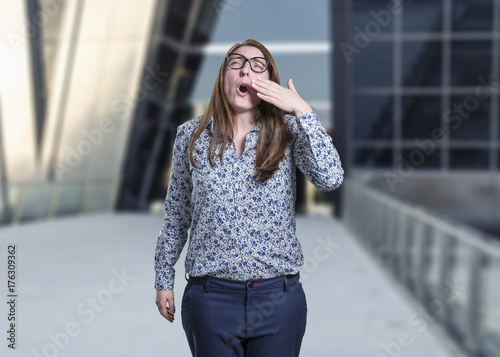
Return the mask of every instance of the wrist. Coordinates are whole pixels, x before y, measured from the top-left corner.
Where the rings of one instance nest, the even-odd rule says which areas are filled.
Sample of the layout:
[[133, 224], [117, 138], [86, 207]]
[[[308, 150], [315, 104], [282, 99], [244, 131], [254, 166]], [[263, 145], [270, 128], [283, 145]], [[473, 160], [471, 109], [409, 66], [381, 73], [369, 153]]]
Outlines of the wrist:
[[306, 103], [303, 104], [305, 105], [302, 105], [294, 111], [294, 113], [295, 117], [299, 118], [305, 114], [306, 114], [312, 111], [312, 108]]

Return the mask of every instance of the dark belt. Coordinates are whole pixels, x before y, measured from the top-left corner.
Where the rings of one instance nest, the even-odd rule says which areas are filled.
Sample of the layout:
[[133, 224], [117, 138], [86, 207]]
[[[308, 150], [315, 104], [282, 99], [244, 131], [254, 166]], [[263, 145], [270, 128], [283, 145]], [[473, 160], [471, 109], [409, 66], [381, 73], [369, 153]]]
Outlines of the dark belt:
[[208, 292], [211, 288], [232, 290], [263, 289], [272, 289], [283, 288], [284, 292], [288, 291], [288, 285], [293, 285], [298, 283], [301, 275], [298, 273], [293, 275], [285, 275], [272, 278], [248, 280], [244, 281], [237, 281], [208, 276], [198, 277], [193, 277], [189, 276], [188, 280], [188, 284], [201, 285], [205, 287], [205, 292]]

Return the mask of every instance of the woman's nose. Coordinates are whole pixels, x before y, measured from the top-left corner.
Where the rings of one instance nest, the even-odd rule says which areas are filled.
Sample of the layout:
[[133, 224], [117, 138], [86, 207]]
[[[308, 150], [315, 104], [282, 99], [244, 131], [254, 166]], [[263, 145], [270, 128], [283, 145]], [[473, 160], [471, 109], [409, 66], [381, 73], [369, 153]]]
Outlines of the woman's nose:
[[247, 61], [243, 66], [241, 69], [241, 74], [248, 74], [250, 71], [250, 63]]

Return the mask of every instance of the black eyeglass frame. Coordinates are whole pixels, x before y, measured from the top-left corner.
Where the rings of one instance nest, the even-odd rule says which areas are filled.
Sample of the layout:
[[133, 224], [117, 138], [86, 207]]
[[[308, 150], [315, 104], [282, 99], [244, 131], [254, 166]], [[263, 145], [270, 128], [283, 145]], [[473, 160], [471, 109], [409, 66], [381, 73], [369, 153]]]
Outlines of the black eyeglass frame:
[[[240, 69], [244, 67], [247, 61], [248, 62], [249, 62], [250, 67], [253, 72], [257, 73], [261, 73], [265, 72], [268, 68], [269, 66], [270, 60], [264, 57], [257, 57], [247, 58], [243, 55], [238, 53], [228, 53], [226, 57], [226, 60], [229, 67], [233, 69]], [[234, 55], [239, 56], [245, 59], [245, 62], [240, 66], [242, 67], [232, 67], [230, 64], [230, 57]], [[258, 71], [253, 68], [252, 64], [252, 60], [254, 60], [255, 59], [264, 60], [266, 63], [265, 69], [261, 71]]]

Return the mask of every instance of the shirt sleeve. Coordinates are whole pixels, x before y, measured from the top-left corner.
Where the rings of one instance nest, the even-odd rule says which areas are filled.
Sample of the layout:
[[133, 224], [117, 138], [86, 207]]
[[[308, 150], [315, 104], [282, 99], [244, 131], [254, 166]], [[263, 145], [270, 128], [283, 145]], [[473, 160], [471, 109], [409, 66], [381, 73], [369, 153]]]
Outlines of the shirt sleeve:
[[291, 116], [288, 117], [290, 130], [294, 139], [293, 154], [294, 160], [296, 165], [310, 182], [322, 191], [331, 191], [337, 188], [342, 184], [344, 173], [338, 153], [333, 144], [332, 140], [319, 120], [315, 112], [311, 111], [298, 118]]
[[183, 125], [178, 128], [173, 150], [171, 175], [165, 201], [165, 213], [162, 228], [159, 233], [155, 253], [155, 288], [158, 290], [173, 290], [175, 270], [174, 267], [187, 240], [187, 233], [191, 223], [191, 204], [192, 182], [189, 162], [188, 147], [189, 139], [191, 134]]

